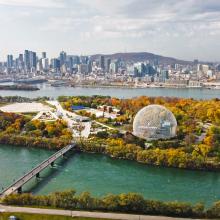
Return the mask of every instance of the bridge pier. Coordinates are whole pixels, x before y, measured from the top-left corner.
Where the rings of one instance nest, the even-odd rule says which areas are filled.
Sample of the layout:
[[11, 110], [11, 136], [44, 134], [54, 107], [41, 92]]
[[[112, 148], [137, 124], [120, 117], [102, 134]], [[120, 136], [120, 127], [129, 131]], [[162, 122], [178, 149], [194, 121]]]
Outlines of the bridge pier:
[[63, 153], [62, 156], [62, 158], [66, 158], [66, 153]]
[[17, 193], [20, 194], [22, 193], [22, 187], [20, 187], [17, 189]]
[[40, 178], [40, 173], [37, 173], [36, 176], [36, 178]]
[[54, 168], [54, 162], [53, 162], [50, 164], [52, 168], [53, 166]]

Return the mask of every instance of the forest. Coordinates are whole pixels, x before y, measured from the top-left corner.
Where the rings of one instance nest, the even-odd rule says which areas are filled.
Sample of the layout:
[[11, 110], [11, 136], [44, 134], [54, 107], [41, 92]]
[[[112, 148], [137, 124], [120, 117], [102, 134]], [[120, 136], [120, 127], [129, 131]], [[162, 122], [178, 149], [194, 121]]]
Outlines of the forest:
[[0, 112], [0, 144], [10, 144], [19, 146], [36, 147], [44, 148], [49, 149], [58, 149], [63, 147], [67, 145], [71, 141], [72, 137], [72, 133], [68, 128], [66, 122], [59, 120], [52, 122], [45, 122], [37, 120], [31, 120], [32, 118], [31, 116], [19, 114]]

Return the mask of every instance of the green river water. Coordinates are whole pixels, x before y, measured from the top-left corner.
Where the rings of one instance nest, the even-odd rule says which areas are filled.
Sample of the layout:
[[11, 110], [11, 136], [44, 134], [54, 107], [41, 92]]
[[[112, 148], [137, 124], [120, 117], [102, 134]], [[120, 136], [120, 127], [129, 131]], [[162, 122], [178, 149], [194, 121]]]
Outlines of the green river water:
[[[181, 201], [194, 203], [197, 202], [204, 202], [207, 206], [220, 199], [220, 173], [214, 172], [191, 171], [175, 169], [152, 167], [133, 162], [113, 159], [102, 155], [81, 153], [73, 153], [66, 159], [60, 159], [56, 164], [55, 168], [49, 168], [41, 173], [42, 180], [34, 179], [24, 186], [24, 190], [32, 192], [36, 194], [47, 194], [51, 192], [69, 189], [74, 189], [78, 192], [87, 191], [91, 192], [94, 196], [101, 196], [110, 193], [116, 194], [125, 192], [136, 192], [142, 194], [145, 198], [169, 201]], [[8, 146], [6, 145], [0, 145], [0, 187], [5, 187], [15, 179], [18, 178], [37, 164], [50, 156], [54, 152], [47, 150]]]

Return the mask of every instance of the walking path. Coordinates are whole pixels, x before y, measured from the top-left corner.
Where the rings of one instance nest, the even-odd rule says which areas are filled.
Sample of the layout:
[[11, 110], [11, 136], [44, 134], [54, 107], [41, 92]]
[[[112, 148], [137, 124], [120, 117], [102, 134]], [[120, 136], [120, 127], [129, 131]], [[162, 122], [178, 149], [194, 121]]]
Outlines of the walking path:
[[[62, 114], [61, 115], [62, 119], [66, 121], [68, 125], [68, 127], [72, 129], [74, 138], [75, 137], [79, 137], [81, 136], [85, 138], [88, 138], [90, 133], [91, 126], [91, 122], [77, 122], [77, 119], [83, 119], [83, 117], [72, 112], [68, 111], [64, 109], [63, 108], [58, 101], [47, 101], [49, 104], [55, 106], [58, 112]], [[80, 135], [79, 132], [77, 130], [73, 129], [74, 124], [77, 124], [75, 123], [80, 124], [84, 127], [83, 128]]]
[[97, 212], [77, 211], [64, 210], [48, 209], [32, 208], [20, 207], [6, 206], [0, 205], [0, 210], [4, 210], [6, 212], [13, 212], [22, 213], [37, 214], [56, 215], [68, 216], [77, 217], [99, 218], [103, 218], [121, 220], [176, 220], [174, 219], [181, 220], [186, 220], [186, 218], [177, 218], [161, 216], [152, 216], [140, 215], [128, 214], [108, 213]]

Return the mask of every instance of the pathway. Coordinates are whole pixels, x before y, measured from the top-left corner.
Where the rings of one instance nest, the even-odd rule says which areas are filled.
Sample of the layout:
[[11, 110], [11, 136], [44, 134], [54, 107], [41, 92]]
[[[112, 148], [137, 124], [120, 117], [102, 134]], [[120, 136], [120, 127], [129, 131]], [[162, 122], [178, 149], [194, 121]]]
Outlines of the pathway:
[[98, 212], [78, 211], [64, 210], [50, 209], [30, 208], [23, 207], [5, 206], [1, 206], [0, 204], [0, 210], [4, 210], [6, 212], [11, 212], [37, 214], [56, 215], [69, 216], [74, 217], [78, 217], [97, 218], [105, 218], [109, 219], [126, 220], [176, 220], [186, 220], [186, 218], [179, 218], [160, 216], [154, 216], [140, 215], [128, 214], [110, 213]]

